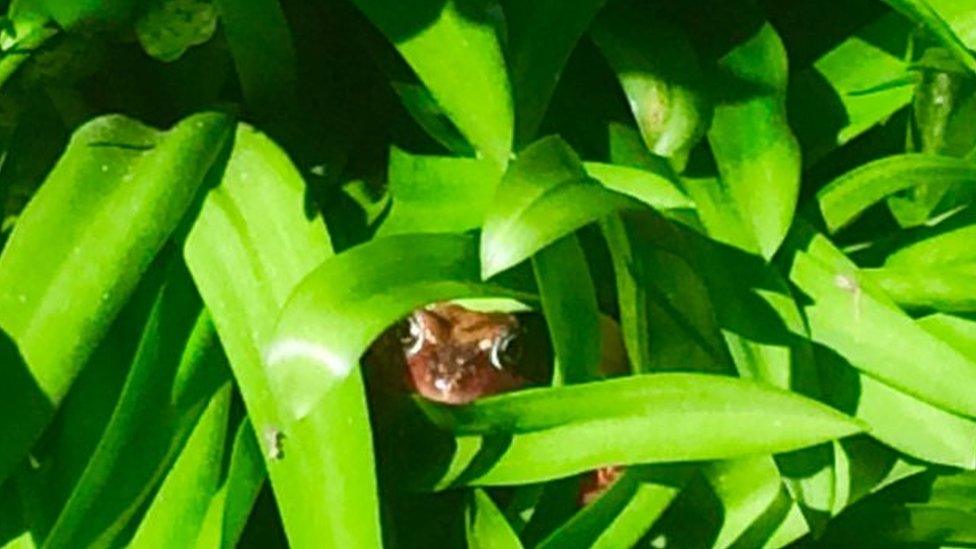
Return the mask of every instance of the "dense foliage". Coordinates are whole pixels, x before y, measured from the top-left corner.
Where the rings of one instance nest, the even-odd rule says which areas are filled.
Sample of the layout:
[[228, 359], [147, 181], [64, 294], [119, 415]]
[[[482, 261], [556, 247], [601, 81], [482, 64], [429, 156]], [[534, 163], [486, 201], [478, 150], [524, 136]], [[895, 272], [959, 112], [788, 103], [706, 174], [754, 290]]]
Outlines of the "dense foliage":
[[[5, 0], [0, 56], [0, 547], [270, 547], [829, 547], [976, 546], [976, 208], [976, 2], [964, 0], [151, 0]], [[419, 306], [453, 300], [486, 310], [531, 311], [544, 326], [546, 383], [454, 407], [392, 389], [370, 346]], [[583, 506], [580, 486], [609, 465], [617, 479]], [[624, 365], [608, 372], [605, 359], [618, 341]]]

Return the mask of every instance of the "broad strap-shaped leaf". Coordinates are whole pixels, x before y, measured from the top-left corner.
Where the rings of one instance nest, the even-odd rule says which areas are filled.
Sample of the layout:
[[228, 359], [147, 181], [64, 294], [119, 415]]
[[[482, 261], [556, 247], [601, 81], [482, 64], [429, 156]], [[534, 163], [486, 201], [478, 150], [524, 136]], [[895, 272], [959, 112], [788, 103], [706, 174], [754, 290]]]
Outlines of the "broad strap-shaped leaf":
[[[316, 413], [303, 423], [287, 429], [262, 358], [285, 300], [299, 281], [332, 252], [329, 238], [320, 218], [305, 215], [305, 183], [285, 154], [263, 135], [243, 125], [236, 133], [235, 147], [219, 185], [210, 191], [188, 236], [184, 250], [186, 261], [215, 325], [255, 431], [290, 542], [295, 545], [316, 545], [327, 541], [342, 546], [374, 545], [379, 542], [378, 517], [370, 481], [361, 485], [349, 480], [362, 495], [338, 506], [334, 484], [327, 480], [333, 472], [323, 465], [337, 449]], [[288, 452], [289, 445], [302, 451]]]
[[595, 379], [600, 375], [602, 341], [599, 312], [595, 290], [583, 250], [575, 235], [568, 235], [538, 252], [532, 259], [532, 264], [555, 356], [554, 384], [573, 383]]
[[269, 377], [281, 408], [293, 420], [300, 419], [340, 387], [359, 377], [358, 368], [359, 360], [373, 341], [390, 326], [416, 308], [435, 302], [470, 297], [525, 297], [518, 293], [481, 282], [478, 275], [477, 240], [474, 236], [453, 234], [413, 234], [380, 238], [349, 250], [325, 262], [302, 281], [290, 298], [279, 320], [275, 334], [265, 353]]
[[189, 547], [195, 542], [206, 515], [210, 500], [219, 487], [232, 393], [229, 381], [211, 400], [189, 438], [179, 457], [168, 472], [153, 500], [141, 520], [129, 545], [136, 548], [177, 547]]
[[519, 263], [546, 246], [568, 234], [619, 209], [639, 207], [638, 203], [625, 196], [607, 189], [588, 176], [577, 156], [569, 146], [557, 136], [550, 136], [540, 140], [525, 149], [509, 167], [496, 191], [492, 205], [486, 215], [481, 236], [482, 277], [487, 278]]
[[383, 32], [430, 90], [433, 96], [467, 139], [479, 152], [502, 169], [507, 163], [512, 147], [514, 128], [513, 105], [505, 62], [496, 28], [496, 18], [501, 8], [492, 0], [423, 0], [407, 3], [396, 0], [354, 0], [354, 4]]
[[607, 0], [586, 0], [569, 3], [558, 0], [539, 0], [531, 2], [516, 0], [501, 0], [504, 10], [507, 34], [506, 45], [516, 109], [516, 143], [527, 143], [534, 139], [535, 133], [545, 114], [548, 103], [570, 54], [592, 19]]
[[914, 153], [909, 153], [884, 158], [865, 164], [835, 179], [817, 193], [817, 201], [828, 230], [833, 233], [848, 225], [872, 205], [895, 193], [921, 185], [937, 183], [941, 185], [968, 184], [976, 183], [976, 165], [965, 160], [952, 157]]
[[392, 204], [388, 215], [377, 231], [377, 236], [411, 233], [464, 232], [481, 226], [485, 213], [489, 207], [500, 177], [497, 168], [490, 161], [479, 159], [413, 155], [394, 147], [391, 151], [388, 172], [389, 191], [392, 197]]
[[[0, 327], [15, 340], [38, 389], [45, 395], [53, 409], [57, 407], [81, 368], [104, 335], [156, 255], [177, 226], [229, 137], [231, 119], [221, 114], [207, 113], [189, 117], [164, 133], [120, 116], [102, 117], [86, 124], [75, 133], [67, 150], [22, 215], [0, 258]], [[0, 461], [0, 478], [5, 477], [10, 467], [28, 448], [7, 447]], [[12, 369], [4, 369], [0, 376], [12, 376]], [[36, 436], [44, 424], [34, 426]]]
[[681, 29], [660, 10], [639, 2], [618, 2], [600, 13], [590, 31], [591, 36], [616, 73], [626, 95], [646, 146], [655, 154], [666, 157], [676, 157], [676, 161], [683, 165], [689, 151], [704, 135], [710, 119], [712, 106], [704, 91], [704, 80], [695, 51]]
[[[803, 251], [795, 257], [790, 278], [813, 302], [804, 308], [812, 339], [829, 347], [844, 357], [854, 366], [898, 389], [948, 411], [971, 417], [976, 416], [976, 398], [966, 387], [976, 382], [976, 365], [947, 344], [921, 329], [909, 317], [894, 306], [884, 297], [879, 299], [873, 289], [865, 286], [859, 273], [842, 270], [818, 260]], [[916, 356], [928, 357], [924, 364], [917, 361]]]
[[231, 53], [247, 106], [257, 115], [267, 120], [277, 121], [295, 101], [294, 89], [297, 81], [295, 52], [287, 20], [278, 0], [215, 0], [215, 5], [221, 21], [221, 27]]
[[625, 166], [593, 162], [584, 162], [585, 171], [609, 189], [632, 197], [657, 210], [682, 209], [695, 209], [695, 203], [668, 178], [653, 171]]
[[468, 547], [475, 549], [521, 549], [522, 545], [517, 534], [487, 493], [480, 489], [475, 489], [471, 494], [471, 500], [468, 507], [466, 531]]
[[132, 365], [117, 404], [80, 476], [75, 482], [70, 495], [45, 541], [54, 545], [86, 545], [115, 538], [144, 503], [158, 479], [172, 464], [211, 397], [230, 379], [212, 323], [202, 309], [185, 267], [178, 263], [173, 265], [148, 320]]
[[934, 267], [970, 264], [976, 262], [976, 249], [972, 244], [976, 239], [976, 225], [968, 224], [959, 228], [946, 231], [912, 243], [899, 249], [892, 253], [885, 259], [884, 266], [897, 269], [919, 267]]
[[765, 23], [755, 34], [735, 48], [720, 61], [720, 67], [726, 71], [724, 84], [727, 88], [722, 103], [716, 105], [708, 137], [725, 190], [755, 238], [762, 256], [769, 258], [777, 250], [792, 222], [799, 192], [800, 176], [800, 150], [786, 119], [785, 100], [787, 81], [787, 60], [784, 46], [773, 28]]
[[[635, 376], [554, 388], [531, 389], [484, 399], [460, 408], [423, 403], [423, 411], [437, 426], [458, 434], [450, 447], [426, 441], [424, 447], [411, 447], [403, 462], [410, 480], [422, 487], [435, 488], [459, 484], [492, 485], [521, 484], [562, 477], [604, 466], [724, 459], [754, 454], [786, 452], [852, 434], [862, 429], [856, 421], [816, 401], [746, 380], [703, 374], [666, 373]], [[417, 444], [426, 439], [417, 433], [405, 444]]]

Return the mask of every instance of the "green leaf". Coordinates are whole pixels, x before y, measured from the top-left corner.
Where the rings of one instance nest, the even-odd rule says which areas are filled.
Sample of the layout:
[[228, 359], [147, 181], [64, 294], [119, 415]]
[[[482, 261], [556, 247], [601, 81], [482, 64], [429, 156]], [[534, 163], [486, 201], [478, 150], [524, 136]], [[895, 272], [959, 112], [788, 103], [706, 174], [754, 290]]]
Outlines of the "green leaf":
[[218, 489], [232, 393], [229, 382], [213, 397], [190, 436], [179, 457], [171, 468], [142, 519], [129, 546], [138, 548], [151, 547], [188, 547], [194, 542], [203, 523], [210, 499]]
[[177, 264], [171, 268], [165, 285], [154, 305], [120, 397], [104, 430], [45, 542], [55, 545], [86, 545], [115, 538], [149, 495], [156, 481], [172, 464], [210, 398], [229, 379], [210, 319], [201, 313], [200, 304], [185, 268]]
[[527, 143], [534, 139], [535, 133], [545, 114], [548, 103], [570, 54], [596, 13], [602, 8], [606, 0], [585, 0], [568, 3], [557, 0], [540, 0], [529, 2], [514, 0], [502, 0], [501, 4], [504, 9], [507, 32], [506, 45], [516, 109], [516, 143]]
[[499, 175], [496, 167], [486, 160], [446, 157], [412, 155], [394, 147], [391, 151], [388, 171], [389, 191], [392, 197], [392, 206], [386, 219], [377, 231], [377, 236], [410, 233], [462, 232], [480, 227], [499, 181]]
[[540, 251], [532, 258], [532, 264], [555, 356], [554, 384], [576, 383], [600, 377], [601, 353], [601, 334], [599, 312], [595, 290], [583, 250], [575, 236], [568, 235]]
[[[210, 190], [185, 244], [184, 254], [193, 278], [213, 319], [259, 441], [290, 543], [295, 545], [323, 543], [327, 539], [343, 545], [362, 543], [370, 544], [379, 539], [371, 510], [349, 509], [354, 519], [332, 501], [324, 455], [328, 455], [330, 439], [320, 425], [311, 420], [285, 432], [284, 416], [272, 392], [262, 354], [269, 341], [282, 305], [300, 279], [331, 253], [331, 245], [321, 218], [306, 216], [304, 182], [285, 154], [264, 136], [244, 125], [237, 130], [233, 151], [219, 185]], [[289, 445], [302, 451], [289, 452]], [[285, 457], [276, 460], [281, 450]]]
[[966, 225], [910, 244], [897, 250], [886, 258], [884, 266], [899, 269], [906, 269], [916, 267], [934, 267], [960, 265], [965, 265], [976, 261], [976, 251], [971, 244], [976, 236], [976, 225]]
[[[228, 137], [230, 120], [222, 114], [208, 113], [189, 117], [167, 132], [159, 132], [121, 116], [97, 118], [77, 131], [60, 161], [25, 210], [0, 257], [0, 326], [17, 344], [37, 387], [47, 398], [52, 408], [57, 407], [81, 368], [131, 294], [145, 270], [179, 223]], [[0, 479], [6, 476], [10, 466], [24, 455], [31, 441], [47, 423], [45, 418], [36, 425], [16, 427], [33, 430], [22, 446], [5, 444], [0, 464]], [[9, 383], [12, 370], [4, 370], [2, 384]]]
[[715, 548], [727, 548], [738, 542], [746, 533], [753, 524], [758, 522], [775, 505], [784, 488], [775, 462], [770, 456], [757, 456], [712, 463], [704, 467], [704, 474], [722, 507], [722, 524], [713, 544]]
[[833, 150], [844, 145], [886, 119], [911, 101], [912, 87], [902, 86], [880, 90], [867, 94], [861, 92], [879, 87], [903, 77], [908, 69], [906, 60], [908, 37], [912, 29], [903, 19], [892, 13], [866, 25], [815, 61], [812, 66], [799, 72], [790, 88], [790, 120], [802, 147], [805, 164], [812, 165]]
[[943, 156], [913, 153], [882, 158], [863, 165], [835, 179], [816, 194], [820, 210], [829, 231], [833, 233], [848, 225], [872, 205], [897, 192], [924, 184], [953, 185], [976, 182], [976, 165], [961, 159]]
[[[790, 278], [813, 302], [805, 308], [812, 339], [829, 347], [850, 361], [852, 365], [896, 388], [948, 411], [972, 417], [976, 415], [976, 399], [965, 387], [976, 381], [976, 370], [972, 362], [948, 345], [922, 330], [905, 314], [883, 299], [877, 299], [871, 288], [864, 286], [861, 275], [830, 266], [800, 251], [794, 262]], [[924, 363], [917, 361], [916, 356], [928, 357]]]
[[488, 0], [421, 0], [407, 4], [396, 0], [354, 0], [354, 4], [383, 32], [430, 90], [433, 96], [467, 139], [479, 152], [501, 169], [507, 164], [512, 147], [514, 119], [512, 98], [505, 63], [494, 19], [501, 13], [498, 5]]
[[[476, 241], [473, 236], [445, 235], [402, 235], [378, 239], [349, 250], [326, 261], [303, 280], [290, 297], [281, 314], [274, 337], [264, 349], [270, 394], [282, 416], [278, 427], [288, 443], [304, 449], [301, 457], [296, 451], [293, 461], [307, 455], [302, 440], [321, 445], [321, 455], [307, 461], [307, 467], [321, 469], [321, 463], [331, 463], [329, 470], [315, 471], [327, 496], [322, 501], [323, 509], [341, 500], [343, 512], [330, 511], [331, 538], [349, 542], [379, 535], [377, 490], [374, 476], [372, 444], [363, 385], [357, 364], [369, 345], [388, 327], [414, 309], [433, 302], [462, 297], [519, 297], [523, 295], [479, 282]], [[327, 482], [334, 470], [341, 470], [345, 481], [341, 484]], [[273, 481], [275, 468], [269, 464]], [[304, 433], [312, 425], [317, 430]], [[322, 520], [309, 513], [309, 519]]]
[[636, 466], [625, 469], [621, 476], [595, 501], [587, 505], [540, 543], [539, 547], [548, 549], [578, 547], [582, 548], [595, 547], [608, 548], [633, 546], [642, 538], [675, 498], [687, 480], [690, 471], [687, 467], [649, 466]]
[[254, 113], [263, 119], [276, 122], [286, 115], [296, 99], [295, 92], [297, 81], [296, 55], [290, 30], [279, 0], [213, 0], [231, 53], [247, 106]]
[[676, 209], [695, 209], [695, 203], [676, 186], [671, 180], [660, 174], [647, 170], [616, 165], [593, 162], [584, 162], [585, 169], [588, 174], [602, 183], [606, 188], [631, 197], [642, 202], [655, 209], [661, 210]]
[[151, 3], [146, 12], [142, 14], [135, 24], [136, 34], [145, 51], [151, 56], [165, 62], [175, 61], [190, 47], [204, 43], [211, 38], [217, 28], [217, 18], [216, 11], [210, 2], [202, 0], [158, 0]]
[[927, 30], [930, 34], [952, 53], [955, 58], [972, 72], [976, 74], [976, 58], [959, 37], [953, 31], [947, 22], [924, 0], [884, 0], [887, 4]]
[[266, 475], [260, 448], [249, 421], [245, 419], [240, 424], [232, 444], [229, 467], [221, 487], [212, 498], [197, 541], [197, 547], [236, 547], [243, 531]]
[[487, 278], [519, 263], [546, 246], [568, 234], [619, 209], [638, 207], [635, 201], [618, 193], [608, 190], [587, 175], [579, 159], [568, 145], [555, 135], [540, 140], [525, 149], [509, 167], [496, 191], [492, 205], [485, 218], [481, 239], [482, 277]]
[[[823, 395], [835, 406], [864, 421], [869, 425], [871, 436], [909, 455], [937, 463], [953, 464], [962, 467], [972, 467], [976, 458], [974, 443], [976, 439], [976, 423], [949, 412], [876, 379], [854, 368], [863, 368], [838, 355], [836, 348], [818, 348], [817, 358], [824, 387]], [[888, 306], [894, 314], [898, 314], [897, 307], [865, 277], [855, 278], [856, 267], [824, 238], [817, 236], [810, 240], [806, 248], [812, 259], [839, 271], [857, 281], [861, 292], [871, 292], [875, 299]], [[924, 337], [938, 345], [945, 345], [928, 329], [918, 326], [910, 330], [918, 337]], [[849, 301], [841, 310], [842, 314], [851, 315], [851, 306]], [[888, 367], [891, 362], [885, 357], [878, 362], [878, 367]], [[810, 332], [815, 341], [819, 335], [812, 322]]]
[[754, 236], [763, 256], [769, 259], [778, 248], [791, 224], [799, 193], [800, 163], [800, 150], [786, 119], [785, 100], [787, 81], [787, 54], [779, 37], [770, 25], [764, 24], [760, 30], [720, 60], [720, 67], [725, 70], [729, 97], [722, 104], [716, 105], [708, 137], [726, 192]]
[[591, 27], [591, 36], [616, 73], [626, 95], [646, 146], [655, 154], [666, 157], [677, 157], [678, 163], [683, 165], [689, 151], [704, 135], [710, 119], [712, 106], [704, 91], [704, 79], [695, 51], [679, 27], [658, 9], [635, 2], [618, 2], [602, 12]]
[[406, 460], [411, 476], [423, 486], [443, 487], [456, 484], [497, 485], [519, 484], [557, 478], [612, 464], [617, 465], [721, 459], [759, 453], [774, 453], [792, 450], [858, 432], [859, 425], [840, 413], [813, 400], [748, 381], [728, 377], [699, 374], [669, 373], [636, 376], [554, 388], [532, 389], [484, 399], [463, 407], [448, 407], [425, 402], [421, 408], [434, 424], [459, 435], [453, 442], [453, 459], [442, 456]]
[[467, 520], [467, 539], [468, 547], [475, 549], [520, 549], [522, 544], [505, 517], [492, 500], [483, 490], [475, 489], [472, 493], [472, 500], [468, 507]]
[[272, 383], [282, 409], [294, 419], [301, 419], [338, 387], [358, 377], [358, 361], [371, 343], [392, 324], [417, 308], [434, 302], [466, 297], [526, 297], [511, 290], [481, 282], [478, 276], [477, 249], [475, 236], [453, 234], [416, 234], [394, 236], [373, 240], [327, 261], [305, 278], [292, 295], [279, 320], [275, 336], [265, 353]]
[[32, 14], [17, 16], [15, 10], [10, 9], [11, 28], [0, 31], [0, 88], [4, 85], [30, 56], [31, 51], [38, 49], [58, 33], [57, 29], [47, 26], [47, 21], [44, 17]]
[[935, 266], [905, 267], [888, 267], [864, 270], [865, 276], [869, 277], [892, 299], [902, 307], [910, 309], [931, 309], [947, 312], [967, 312], [976, 311], [976, 295], [972, 292], [976, 284], [976, 263], [966, 263]]
[[119, 27], [130, 21], [136, 12], [139, 3], [134, 0], [18, 0], [13, 2], [10, 11], [11, 18], [15, 20], [25, 15], [39, 16], [51, 19], [64, 29], [75, 30], [86, 27], [105, 28]]
[[601, 221], [601, 231], [608, 244], [614, 271], [621, 329], [625, 348], [632, 367], [641, 367], [652, 364], [652, 357], [648, 315], [649, 305], [648, 286], [638, 279], [634, 266], [642, 255], [642, 243], [637, 241], [631, 229], [632, 225], [622, 215], [611, 215]]

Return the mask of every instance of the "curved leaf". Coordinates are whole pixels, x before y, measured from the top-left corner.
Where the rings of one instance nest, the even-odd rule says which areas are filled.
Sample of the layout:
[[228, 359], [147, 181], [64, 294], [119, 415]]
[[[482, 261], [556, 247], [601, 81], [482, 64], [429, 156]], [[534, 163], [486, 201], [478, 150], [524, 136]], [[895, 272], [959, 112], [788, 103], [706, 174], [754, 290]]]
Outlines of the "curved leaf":
[[329, 238], [320, 218], [305, 215], [305, 183], [286, 155], [264, 136], [244, 125], [237, 129], [234, 149], [220, 184], [209, 192], [185, 243], [184, 254], [193, 278], [213, 319], [258, 439], [289, 540], [293, 545], [316, 545], [328, 540], [342, 546], [373, 545], [379, 541], [378, 522], [374, 507], [336, 506], [326, 464], [332, 441], [320, 424], [310, 420], [285, 431], [284, 415], [272, 392], [262, 354], [272, 335], [275, 320], [288, 295], [301, 278], [332, 253]]
[[389, 214], [377, 231], [377, 236], [410, 233], [461, 232], [480, 227], [499, 180], [497, 167], [485, 160], [462, 158], [412, 155], [394, 147], [391, 151], [388, 171], [389, 191], [392, 197], [392, 204]]
[[360, 358], [372, 342], [391, 325], [418, 307], [435, 302], [464, 297], [520, 297], [524, 295], [503, 288], [482, 283], [478, 276], [476, 237], [456, 234], [416, 234], [393, 236], [372, 241], [347, 251], [324, 263], [303, 280], [290, 298], [279, 320], [275, 335], [265, 353], [270, 378], [283, 410], [295, 419], [302, 418], [319, 402], [333, 392], [333, 387], [359, 377], [357, 368]]
[[468, 507], [467, 526], [467, 537], [468, 547], [474, 549], [520, 549], [522, 544], [505, 517], [488, 495], [483, 490], [477, 489], [472, 492], [472, 500]]
[[563, 236], [618, 209], [639, 207], [637, 202], [621, 194], [608, 190], [587, 175], [579, 159], [568, 145], [557, 136], [549, 136], [528, 146], [510, 166], [497, 189], [491, 207], [486, 215], [481, 237], [482, 277], [487, 278], [519, 263]]
[[778, 248], [791, 224], [799, 193], [800, 175], [800, 150], [786, 120], [785, 99], [787, 80], [787, 57], [783, 44], [773, 28], [765, 23], [760, 30], [722, 59], [719, 64], [727, 73], [728, 82], [721, 83], [728, 88], [726, 102], [716, 106], [708, 137], [726, 192], [754, 236], [763, 256], [769, 259]]
[[632, 197], [655, 209], [661, 210], [686, 208], [691, 209], [695, 208], [695, 203], [676, 186], [672, 181], [665, 177], [648, 170], [616, 165], [593, 162], [584, 162], [585, 171], [609, 189]]
[[[789, 451], [859, 432], [859, 423], [818, 402], [768, 386], [729, 377], [700, 374], [668, 373], [635, 376], [554, 388], [531, 389], [484, 399], [463, 407], [447, 407], [425, 402], [422, 410], [438, 425], [460, 435], [454, 439], [451, 460], [445, 456], [405, 457], [410, 478], [422, 486], [443, 487], [458, 484], [493, 485], [521, 484], [562, 477], [608, 465], [708, 460]], [[447, 447], [431, 446], [429, 440], [426, 448], [411, 451], [445, 451]]]
[[[229, 136], [230, 119], [222, 114], [206, 113], [185, 119], [168, 132], [160, 132], [118, 115], [92, 120], [75, 133], [65, 153], [23, 213], [0, 258], [0, 327], [15, 340], [37, 387], [55, 408], [155, 257], [182, 218]], [[7, 465], [19, 459], [28, 449], [5, 444], [0, 463], [0, 479], [8, 472]], [[11, 368], [0, 372], [2, 384], [10, 383]], [[44, 423], [32, 427], [38, 435]]]
[[627, 98], [646, 146], [655, 154], [666, 157], [677, 157], [679, 163], [683, 165], [689, 151], [704, 135], [708, 125], [712, 107], [704, 92], [704, 81], [695, 51], [678, 26], [671, 21], [659, 10], [638, 2], [618, 2], [599, 14], [590, 31], [592, 37], [617, 74]]
[[945, 156], [910, 153], [887, 157], [865, 164], [835, 179], [817, 193], [817, 198], [821, 213], [829, 231], [833, 233], [849, 224], [868, 208], [891, 194], [920, 185], [937, 183], [943, 185], [976, 183], [976, 165], [961, 159]]
[[461, 132], [478, 151], [502, 169], [507, 164], [512, 147], [514, 122], [513, 107], [506, 67], [494, 21], [499, 10], [496, 3], [485, 0], [422, 0], [406, 3], [395, 0], [354, 0], [354, 4], [370, 19], [397, 48]]

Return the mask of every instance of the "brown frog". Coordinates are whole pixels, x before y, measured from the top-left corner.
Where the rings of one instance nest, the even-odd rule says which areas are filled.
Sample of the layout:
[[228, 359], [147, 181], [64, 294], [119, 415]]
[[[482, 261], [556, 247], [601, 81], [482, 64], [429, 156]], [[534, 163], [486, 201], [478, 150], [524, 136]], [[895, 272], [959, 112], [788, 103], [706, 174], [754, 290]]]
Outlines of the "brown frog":
[[489, 313], [472, 311], [455, 304], [442, 303], [414, 311], [408, 318], [406, 328], [400, 337], [407, 366], [408, 382], [419, 394], [431, 400], [452, 404], [464, 404], [486, 395], [496, 394], [521, 387], [527, 381], [515, 369], [520, 356], [520, 325], [516, 316], [505, 313]]

